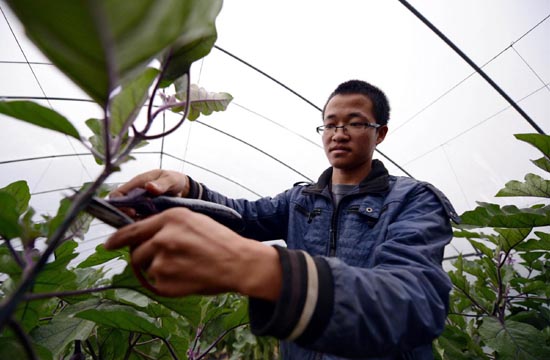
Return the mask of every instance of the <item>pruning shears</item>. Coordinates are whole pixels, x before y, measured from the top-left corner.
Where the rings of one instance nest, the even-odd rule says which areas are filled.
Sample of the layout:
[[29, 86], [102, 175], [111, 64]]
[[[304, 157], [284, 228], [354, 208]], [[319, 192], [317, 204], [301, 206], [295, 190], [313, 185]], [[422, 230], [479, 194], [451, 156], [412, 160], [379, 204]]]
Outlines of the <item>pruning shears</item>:
[[[86, 212], [105, 223], [117, 229], [136, 222], [119, 208], [133, 208], [136, 212], [138, 218], [143, 218], [156, 214], [173, 207], [186, 207], [193, 211], [207, 215], [218, 222], [238, 232], [244, 228], [244, 223], [240, 214], [233, 209], [226, 206], [198, 199], [191, 199], [168, 196], [156, 196], [143, 189], [138, 188], [131, 191], [125, 196], [109, 199], [104, 199], [97, 197], [93, 197], [85, 209]], [[151, 282], [147, 280], [142, 269], [132, 264], [133, 271], [140, 282], [144, 287], [154, 293], [158, 294], [157, 290]]]

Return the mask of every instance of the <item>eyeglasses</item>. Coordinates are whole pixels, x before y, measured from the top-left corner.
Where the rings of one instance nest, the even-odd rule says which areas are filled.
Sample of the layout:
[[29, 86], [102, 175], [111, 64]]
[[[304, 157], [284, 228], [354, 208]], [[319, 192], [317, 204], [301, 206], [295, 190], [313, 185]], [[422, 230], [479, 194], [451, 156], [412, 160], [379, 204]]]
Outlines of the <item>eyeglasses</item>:
[[343, 132], [354, 133], [359, 133], [365, 129], [369, 128], [373, 128], [377, 129], [382, 125], [374, 123], [362, 122], [364, 123], [351, 123], [344, 125], [339, 126], [331, 124], [325, 125], [320, 126], [316, 128], [317, 134], [330, 133], [336, 133], [337, 129], [341, 128]]

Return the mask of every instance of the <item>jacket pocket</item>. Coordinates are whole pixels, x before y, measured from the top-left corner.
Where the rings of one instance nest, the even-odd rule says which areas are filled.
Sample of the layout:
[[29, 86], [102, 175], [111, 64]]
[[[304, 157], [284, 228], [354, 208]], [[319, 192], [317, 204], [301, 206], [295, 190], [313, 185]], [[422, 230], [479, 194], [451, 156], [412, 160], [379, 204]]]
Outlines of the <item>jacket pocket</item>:
[[380, 213], [380, 210], [373, 207], [366, 206], [360, 205], [352, 205], [346, 210], [348, 214], [353, 215], [351, 214], [356, 214], [360, 220], [365, 222], [370, 228], [374, 227], [378, 221]]
[[318, 208], [314, 208], [313, 210], [309, 211], [305, 208], [299, 204], [295, 204], [294, 209], [298, 212], [305, 216], [307, 219], [307, 224], [311, 224], [314, 218], [322, 214], [322, 209]]

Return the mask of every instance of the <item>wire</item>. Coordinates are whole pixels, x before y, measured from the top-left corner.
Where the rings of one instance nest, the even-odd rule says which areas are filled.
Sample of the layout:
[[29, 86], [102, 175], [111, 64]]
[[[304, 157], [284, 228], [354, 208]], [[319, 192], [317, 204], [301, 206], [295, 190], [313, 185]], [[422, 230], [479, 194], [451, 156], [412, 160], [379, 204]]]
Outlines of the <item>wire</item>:
[[[276, 83], [298, 97], [319, 111], [322, 111], [322, 109], [306, 98], [297, 92], [281, 82], [268, 74], [247, 62], [226, 50], [214, 44], [214, 48], [215, 48], [231, 57], [249, 67]], [[392, 160], [387, 156], [382, 153], [377, 149], [374, 150], [387, 159], [399, 169], [413, 179], [413, 176], [408, 172], [401, 166], [396, 162]]]
[[[545, 83], [544, 81], [539, 75], [530, 65], [521, 55], [515, 47], [511, 46], [512, 49], [517, 55], [525, 64], [532, 72], [544, 86]], [[546, 88], [550, 93], [550, 86], [549, 88], [546, 84]]]
[[322, 109], [306, 98], [297, 92], [281, 82], [258, 68], [240, 58], [226, 50], [214, 44], [214, 48], [222, 52], [240, 62], [256, 71], [271, 80], [287, 90], [301, 99], [316, 109], [322, 112]]
[[397, 0], [407, 8], [418, 18], [435, 33], [450, 47], [482, 77], [515, 109], [538, 133], [545, 134], [543, 130], [524, 112], [522, 108], [518, 106], [516, 102], [510, 97], [477, 65], [459, 48], [417, 10], [405, 0]]
[[186, 163], [202, 170], [215, 175], [242, 188], [246, 190], [259, 197], [262, 197], [262, 195], [243, 185], [223, 175], [206, 168], [191, 162], [187, 160], [182, 159], [173, 155], [166, 153], [165, 154], [165, 155], [172, 158]]
[[[25, 62], [28, 66], [37, 84], [49, 105], [53, 110], [53, 106], [48, 98], [44, 89], [36, 74], [23, 49], [2, 7], [0, 5], [0, 11], [2, 14], [19, 49], [25, 60]], [[87, 169], [84, 165], [80, 158], [78, 158], [80, 162], [82, 167], [90, 179], [92, 178], [91, 174], [89, 173]], [[73, 150], [76, 154], [76, 150], [74, 145], [67, 135], [64, 136]]]
[[225, 135], [246, 145], [261, 153], [275, 161], [311, 182], [314, 181], [304, 174], [300, 172], [284, 162], [273, 156], [253, 145], [230, 134], [197, 120], [194, 122], [196, 122], [213, 130]]
[[[432, 106], [455, 89], [464, 82], [475, 74], [477, 73], [474, 71], [463, 79], [444, 92], [434, 100], [420, 110], [410, 117], [400, 125], [392, 129], [392, 133], [394, 133], [423, 112]], [[508, 46], [495, 55], [481, 66], [483, 68], [496, 59], [508, 50], [515, 44], [521, 40], [531, 32], [545, 21], [550, 18], [550, 14], [543, 19], [514, 41]]]
[[[452, 141], [462, 136], [477, 127], [495, 117], [507, 110], [512, 106], [507, 106], [502, 109], [498, 111], [490, 116], [477, 123], [452, 137], [448, 139], [444, 142], [438, 145], [416, 157], [410, 160], [405, 163], [407, 165], [431, 153], [439, 148], [443, 145], [449, 144]], [[520, 102], [537, 93], [548, 86], [550, 83], [546, 83], [541, 87], [532, 92], [524, 97], [517, 101]]]
[[257, 116], [262, 118], [267, 121], [287, 131], [309, 143], [317, 147], [322, 149], [322, 146], [306, 137], [294, 131], [275, 121], [257, 112], [235, 102], [232, 102], [232, 104], [241, 108]]

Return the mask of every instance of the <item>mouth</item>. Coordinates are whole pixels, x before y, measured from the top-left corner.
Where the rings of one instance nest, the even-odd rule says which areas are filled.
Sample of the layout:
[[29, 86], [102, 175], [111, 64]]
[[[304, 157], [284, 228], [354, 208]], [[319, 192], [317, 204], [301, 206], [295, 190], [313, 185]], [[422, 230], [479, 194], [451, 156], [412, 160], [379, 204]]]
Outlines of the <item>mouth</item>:
[[330, 153], [342, 153], [352, 151], [347, 147], [342, 147], [339, 146], [331, 148], [329, 150]]

